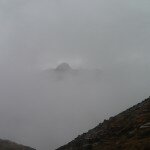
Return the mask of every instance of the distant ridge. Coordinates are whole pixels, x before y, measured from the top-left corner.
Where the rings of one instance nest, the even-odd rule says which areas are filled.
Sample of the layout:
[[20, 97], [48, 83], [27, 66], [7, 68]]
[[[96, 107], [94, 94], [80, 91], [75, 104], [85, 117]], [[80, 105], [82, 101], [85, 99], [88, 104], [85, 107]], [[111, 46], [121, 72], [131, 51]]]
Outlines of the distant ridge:
[[4, 140], [0, 139], [0, 150], [37, 150], [26, 146], [20, 145], [11, 141], [7, 140]]
[[134, 106], [119, 114], [114, 117], [112, 117], [108, 120], [104, 120], [104, 122], [99, 124], [98, 126], [91, 130], [90, 130], [86, 133], [82, 134], [66, 145], [59, 148], [56, 150], [150, 150], [150, 97], [135, 106]]

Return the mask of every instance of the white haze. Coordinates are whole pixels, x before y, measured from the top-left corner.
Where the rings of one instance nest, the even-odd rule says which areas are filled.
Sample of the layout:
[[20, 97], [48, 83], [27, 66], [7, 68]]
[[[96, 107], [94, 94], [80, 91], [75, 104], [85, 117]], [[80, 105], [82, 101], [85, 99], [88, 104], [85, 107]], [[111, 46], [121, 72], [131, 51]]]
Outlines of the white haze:
[[[105, 119], [107, 119], [112, 116], [139, 102], [150, 95], [150, 58], [150, 1], [148, 0], [65, 0], [0, 0], [0, 138], [13, 140], [19, 143], [37, 148], [39, 150], [52, 150], [68, 142], [73, 139], [78, 135], [89, 130]], [[75, 73], [65, 72], [60, 74], [51, 69], [56, 67], [62, 62], [66, 62], [70, 64], [72, 68], [76, 68]]]

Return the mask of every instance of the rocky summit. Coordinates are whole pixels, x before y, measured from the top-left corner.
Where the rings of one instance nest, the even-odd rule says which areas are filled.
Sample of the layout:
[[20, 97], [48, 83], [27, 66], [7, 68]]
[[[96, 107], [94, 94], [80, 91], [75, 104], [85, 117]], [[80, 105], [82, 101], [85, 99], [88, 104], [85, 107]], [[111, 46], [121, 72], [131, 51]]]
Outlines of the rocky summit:
[[61, 64], [57, 66], [55, 70], [58, 71], [64, 72], [72, 70], [72, 69], [69, 64], [64, 62], [65, 63], [61, 63]]
[[10, 141], [6, 140], [1, 140], [0, 138], [0, 150], [37, 150], [26, 146], [20, 145]]
[[59, 148], [56, 150], [150, 150], [150, 96], [149, 98], [134, 106], [121, 113], [114, 117], [112, 117], [108, 120], [105, 120], [93, 129], [88, 131], [87, 133], [82, 134], [66, 145]]

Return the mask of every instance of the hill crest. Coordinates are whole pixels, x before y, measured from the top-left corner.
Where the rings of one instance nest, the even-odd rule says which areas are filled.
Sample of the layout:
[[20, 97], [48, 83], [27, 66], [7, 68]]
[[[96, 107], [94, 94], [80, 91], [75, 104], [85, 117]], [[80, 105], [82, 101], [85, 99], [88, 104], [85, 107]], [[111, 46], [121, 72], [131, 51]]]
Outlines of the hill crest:
[[0, 150], [36, 150], [36, 149], [31, 148], [27, 146], [21, 145], [14, 142], [8, 140], [4, 140], [0, 139]]

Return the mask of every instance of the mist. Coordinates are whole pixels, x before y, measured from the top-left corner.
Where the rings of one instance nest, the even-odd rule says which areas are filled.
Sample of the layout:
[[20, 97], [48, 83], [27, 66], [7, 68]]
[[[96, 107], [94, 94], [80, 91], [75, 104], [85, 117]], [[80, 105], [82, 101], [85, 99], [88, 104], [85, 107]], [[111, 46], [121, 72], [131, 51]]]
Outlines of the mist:
[[[120, 112], [150, 96], [149, 92], [150, 90], [150, 49], [150, 1], [148, 0], [87, 0], [5, 0], [0, 0], [0, 120], [0, 138], [7, 139], [42, 150], [53, 150], [65, 144], [81, 134], [94, 127], [104, 120]], [[57, 71], [57, 68], [64, 62], [70, 66], [69, 70], [61, 70]]]

